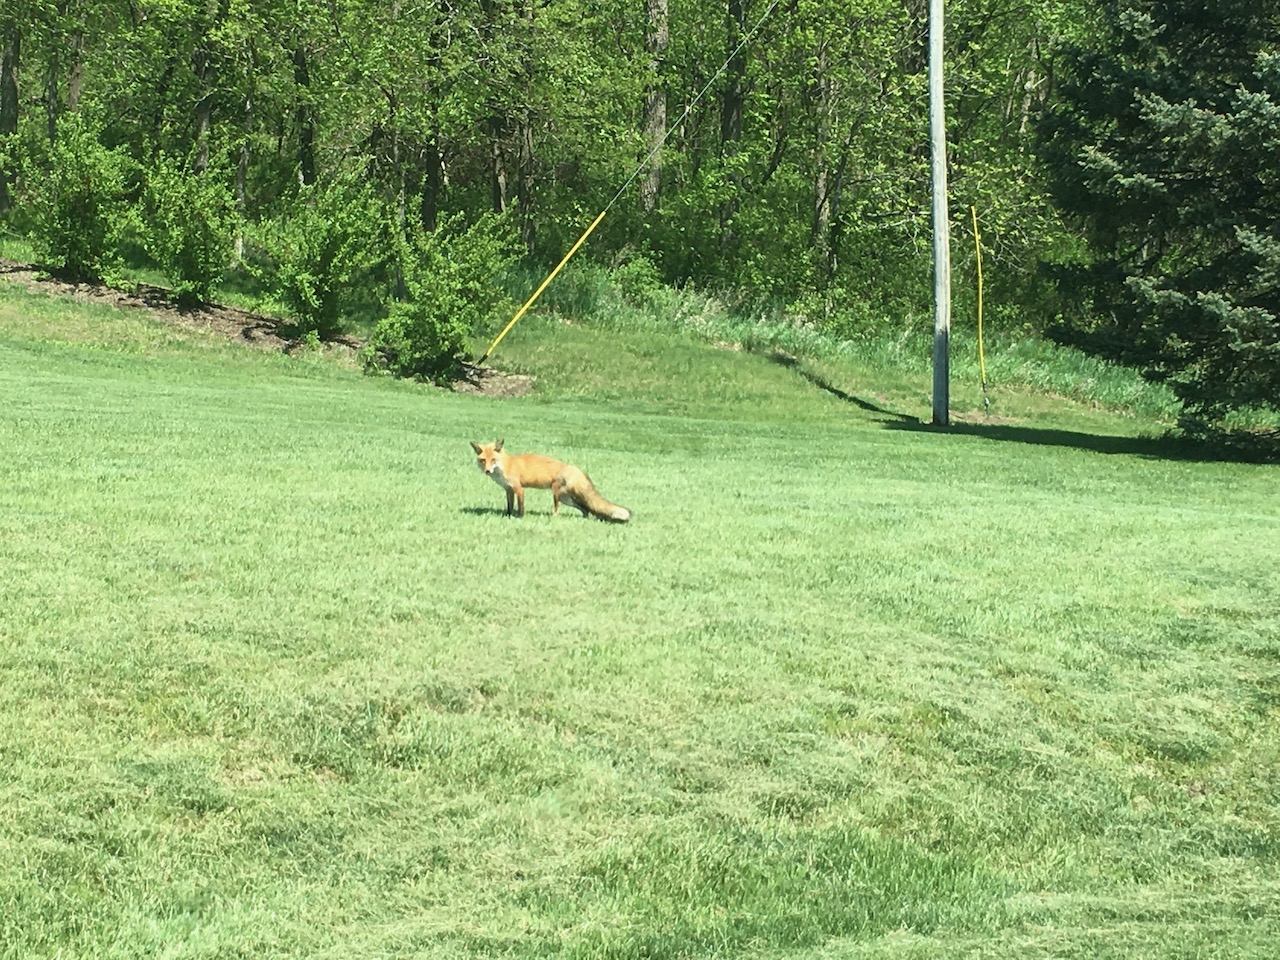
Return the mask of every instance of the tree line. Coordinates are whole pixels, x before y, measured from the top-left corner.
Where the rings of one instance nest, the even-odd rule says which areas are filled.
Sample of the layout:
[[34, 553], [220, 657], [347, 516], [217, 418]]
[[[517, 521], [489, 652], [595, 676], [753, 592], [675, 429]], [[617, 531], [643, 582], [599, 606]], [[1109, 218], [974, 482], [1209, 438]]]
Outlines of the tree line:
[[[612, 266], [639, 262], [667, 283], [716, 287], [781, 305], [847, 338], [930, 312], [925, 0], [266, 0], [8, 0], [0, 17], [0, 212], [11, 230], [38, 238], [70, 234], [42, 251], [51, 265], [91, 273], [110, 270], [113, 256], [146, 256], [197, 299], [232, 262], [257, 268], [310, 329], [341, 325], [356, 296], [386, 321], [388, 353], [399, 356], [425, 335], [447, 351], [463, 327], [490, 309], [487, 278], [514, 258], [553, 263], [634, 172], [637, 176], [582, 254]], [[954, 0], [948, 5], [947, 76], [952, 204], [959, 225], [973, 205], [981, 215], [992, 302], [1039, 329], [1076, 331], [1109, 303], [1067, 266], [1098, 265], [1106, 255], [1095, 212], [1072, 204], [1072, 171], [1098, 131], [1083, 119], [1070, 132], [1059, 119], [1081, 113], [1072, 98], [1092, 96], [1088, 63], [1127, 57], [1121, 23], [1178, 21], [1194, 9], [1212, 33], [1219, 6], [1252, 30], [1248, 56], [1196, 66], [1196, 50], [1165, 68], [1175, 75], [1185, 66], [1190, 100], [1197, 81], [1231, 88], [1259, 63], [1276, 14], [1228, 0]]]

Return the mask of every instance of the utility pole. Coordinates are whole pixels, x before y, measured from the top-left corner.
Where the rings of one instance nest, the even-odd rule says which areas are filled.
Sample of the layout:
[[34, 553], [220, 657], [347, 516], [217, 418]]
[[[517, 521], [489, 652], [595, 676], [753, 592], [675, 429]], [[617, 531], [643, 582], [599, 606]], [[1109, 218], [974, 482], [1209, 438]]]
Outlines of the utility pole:
[[941, 426], [949, 425], [950, 259], [949, 246], [949, 218], [947, 192], [947, 151], [943, 83], [944, 43], [944, 0], [930, 0], [928, 77], [930, 108], [930, 120], [935, 320], [933, 359], [933, 424]]

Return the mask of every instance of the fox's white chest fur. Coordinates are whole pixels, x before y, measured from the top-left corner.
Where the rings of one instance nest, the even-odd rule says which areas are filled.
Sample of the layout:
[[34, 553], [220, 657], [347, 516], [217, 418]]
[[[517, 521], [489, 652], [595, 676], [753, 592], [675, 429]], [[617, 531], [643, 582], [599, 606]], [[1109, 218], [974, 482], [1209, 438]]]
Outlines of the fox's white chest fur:
[[485, 471], [488, 476], [507, 491], [513, 488], [504, 474], [501, 465], [495, 463], [492, 467]]

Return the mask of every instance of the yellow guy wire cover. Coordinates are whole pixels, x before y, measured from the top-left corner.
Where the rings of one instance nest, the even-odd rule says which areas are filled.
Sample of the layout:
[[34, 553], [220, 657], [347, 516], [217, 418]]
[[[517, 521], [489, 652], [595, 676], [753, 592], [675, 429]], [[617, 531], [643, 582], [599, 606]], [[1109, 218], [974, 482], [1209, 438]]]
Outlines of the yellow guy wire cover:
[[971, 210], [976, 256], [977, 280], [977, 320], [978, 348], [981, 385], [985, 395], [987, 381], [985, 367], [983, 331], [983, 281], [980, 239], [976, 206], [971, 206]]
[[523, 316], [587, 239], [602, 220], [608, 211], [607, 206], [595, 219], [557, 265], [491, 343], [479, 360], [482, 365], [507, 334]]

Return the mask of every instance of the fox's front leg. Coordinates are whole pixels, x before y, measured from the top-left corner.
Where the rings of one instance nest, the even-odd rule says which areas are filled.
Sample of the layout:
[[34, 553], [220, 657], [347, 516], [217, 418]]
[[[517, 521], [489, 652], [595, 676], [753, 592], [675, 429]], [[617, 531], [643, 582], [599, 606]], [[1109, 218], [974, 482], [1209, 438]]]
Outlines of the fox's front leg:
[[525, 504], [524, 491], [522, 486], [515, 486], [508, 494], [509, 504], [513, 493], [517, 505], [518, 511], [517, 515], [522, 519], [525, 514]]
[[554, 480], [551, 489], [553, 500], [553, 516], [558, 516], [561, 494], [563, 487], [559, 480]]
[[509, 516], [513, 515], [515, 504], [515, 493], [513, 489], [509, 487], [505, 489], [506, 497], [506, 515]]

